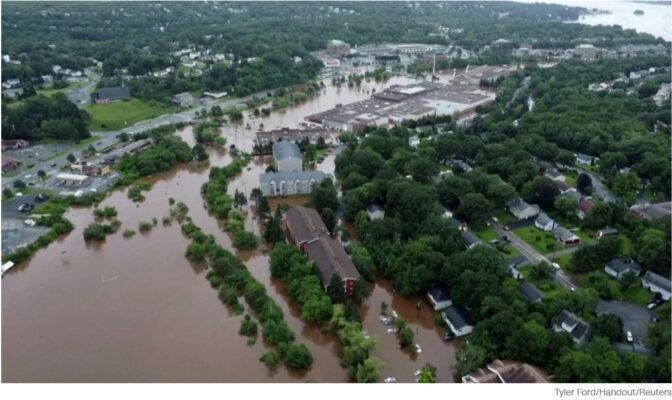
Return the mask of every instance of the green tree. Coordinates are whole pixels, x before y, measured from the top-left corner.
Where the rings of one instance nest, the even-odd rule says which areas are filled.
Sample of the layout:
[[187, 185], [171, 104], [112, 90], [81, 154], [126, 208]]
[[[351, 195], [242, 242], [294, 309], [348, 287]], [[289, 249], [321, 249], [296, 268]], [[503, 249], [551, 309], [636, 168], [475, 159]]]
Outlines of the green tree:
[[69, 155], [68, 153], [67, 160], [68, 162], [72, 163], [76, 162], [77, 159], [76, 158], [74, 155], [75, 154], [70, 153]]
[[21, 180], [15, 180], [12, 185], [13, 185], [14, 188], [19, 189], [24, 189], [27, 187], [26, 183]]
[[436, 383], [436, 367], [426, 362], [425, 366], [422, 367], [418, 381], [420, 383]]
[[485, 198], [481, 193], [469, 193], [462, 198], [460, 206], [457, 210], [457, 214], [469, 222], [477, 226], [482, 226], [492, 213], [493, 207], [492, 203]]
[[337, 191], [332, 180], [328, 178], [324, 180], [314, 188], [311, 194], [311, 203], [316, 210], [321, 214], [324, 208], [328, 208], [332, 210], [337, 210], [339, 207], [339, 203]]
[[204, 147], [199, 143], [198, 143], [194, 145], [192, 152], [194, 158], [198, 161], [203, 161], [208, 159], [209, 157], [208, 153], [206, 152]]
[[605, 337], [612, 342], [621, 341], [623, 336], [623, 324], [621, 318], [612, 314], [599, 315], [593, 324], [593, 336], [600, 335]]
[[288, 367], [299, 370], [304, 370], [309, 369], [313, 362], [313, 358], [310, 352], [304, 344], [288, 344], [284, 351], [285, 355], [285, 362]]
[[346, 298], [346, 294], [344, 288], [342, 280], [335, 272], [331, 278], [329, 285], [327, 288], [327, 294], [331, 299], [332, 303], [344, 303]]
[[383, 362], [375, 358], [368, 358], [360, 365], [358, 365], [355, 376], [357, 383], [374, 383], [378, 381], [380, 373], [384, 366]]
[[337, 222], [337, 217], [334, 211], [330, 208], [325, 207], [320, 214], [330, 234], [334, 235]]
[[583, 194], [588, 195], [592, 193], [592, 180], [590, 176], [588, 174], [584, 173], [580, 173], [578, 177], [577, 176], [576, 186], [578, 191]]
[[469, 344], [462, 347], [458, 352], [456, 357], [457, 359], [457, 373], [459, 376], [463, 376], [479, 368], [484, 367], [487, 361], [485, 350], [481, 347], [473, 344]]
[[43, 170], [38, 170], [37, 172], [37, 176], [43, 181], [46, 176], [46, 172]]

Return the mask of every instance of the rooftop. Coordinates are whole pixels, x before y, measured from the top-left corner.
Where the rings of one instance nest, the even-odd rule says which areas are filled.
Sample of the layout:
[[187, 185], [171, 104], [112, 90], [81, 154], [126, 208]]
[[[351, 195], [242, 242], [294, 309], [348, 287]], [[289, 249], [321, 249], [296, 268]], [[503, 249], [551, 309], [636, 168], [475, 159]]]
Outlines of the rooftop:
[[520, 287], [523, 294], [530, 302], [535, 302], [543, 299], [545, 296], [543, 292], [535, 286], [526, 282], [523, 282]]
[[455, 329], [460, 329], [467, 326], [473, 326], [473, 323], [470, 318], [464, 310], [459, 307], [453, 306], [444, 310], [443, 313], [446, 319], [452, 324]]
[[295, 159], [301, 159], [302, 157], [301, 152], [297, 144], [293, 142], [287, 141], [281, 141], [273, 144], [273, 155], [276, 160]]
[[318, 266], [323, 284], [327, 285], [331, 280], [333, 275], [336, 274], [342, 279], [349, 279], [358, 280], [360, 276], [356, 268], [338, 240], [327, 236], [322, 236], [317, 240], [307, 243], [304, 248], [307, 254]]
[[260, 174], [260, 182], [262, 183], [279, 182], [283, 181], [287, 182], [304, 181], [308, 181], [312, 180], [319, 181], [325, 178], [326, 174], [320, 171], [296, 171], [294, 172], [272, 172]]
[[670, 279], [669, 279], [650, 271], [647, 271], [642, 279], [663, 289], [670, 291], [671, 289], [671, 283]]
[[326, 226], [315, 209], [304, 207], [293, 207], [286, 211], [285, 217], [287, 225], [297, 243], [312, 241], [322, 235], [329, 234]]
[[607, 267], [618, 273], [623, 273], [629, 271], [641, 271], [641, 266], [635, 262], [629, 262], [627, 263], [617, 258], [611, 260], [607, 263]]

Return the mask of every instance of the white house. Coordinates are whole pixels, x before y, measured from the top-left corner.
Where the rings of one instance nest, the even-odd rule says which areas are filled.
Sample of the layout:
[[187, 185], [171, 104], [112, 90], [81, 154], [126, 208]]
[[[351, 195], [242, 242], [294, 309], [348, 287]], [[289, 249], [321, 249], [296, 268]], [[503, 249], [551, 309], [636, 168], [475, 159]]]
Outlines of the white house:
[[540, 208], [536, 205], [531, 205], [526, 202], [520, 198], [508, 201], [507, 206], [510, 212], [519, 219], [525, 219], [533, 217], [539, 214]]
[[457, 336], [462, 336], [470, 334], [473, 331], [474, 327], [469, 317], [464, 310], [455, 306], [451, 306], [442, 312], [442, 317], [448, 326], [451, 331]]
[[296, 143], [289, 141], [281, 141], [273, 144], [273, 158], [278, 171], [279, 172], [294, 172], [303, 170], [303, 164], [301, 151]]
[[620, 279], [628, 273], [633, 273], [636, 277], [641, 272], [641, 268], [639, 264], [638, 264], [633, 261], [626, 263], [617, 258], [616, 258], [606, 263], [604, 270], [607, 274], [615, 278]]
[[541, 230], [546, 232], [551, 231], [555, 228], [556, 223], [545, 213], [541, 212], [537, 217], [535, 221], [535, 227], [536, 227]]
[[563, 310], [553, 325], [553, 329], [557, 332], [562, 333], [568, 333], [576, 344], [583, 344], [591, 327], [586, 322], [568, 310]]
[[427, 292], [427, 297], [432, 306], [435, 311], [439, 311], [452, 306], [453, 305], [452, 300], [448, 291], [442, 288], [435, 288]]
[[643, 277], [641, 278], [642, 286], [652, 292], [661, 294], [662, 299], [669, 301], [671, 297], [671, 281], [663, 276], [657, 274], [650, 271], [647, 271]]
[[373, 205], [368, 206], [366, 210], [368, 216], [370, 220], [379, 220], [384, 218], [385, 214], [385, 213], [384, 209], [380, 206], [376, 204], [371, 204]]

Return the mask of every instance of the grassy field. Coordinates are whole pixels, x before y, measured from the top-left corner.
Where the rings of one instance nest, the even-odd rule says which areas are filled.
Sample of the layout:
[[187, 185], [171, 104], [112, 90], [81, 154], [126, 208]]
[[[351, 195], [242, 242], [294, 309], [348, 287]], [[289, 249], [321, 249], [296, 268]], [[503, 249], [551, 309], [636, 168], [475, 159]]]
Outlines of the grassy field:
[[504, 225], [505, 225], [518, 220], [509, 212], [499, 209], [492, 215], [498, 219], [499, 224]]
[[622, 247], [623, 254], [626, 256], [633, 256], [634, 254], [633, 244], [629, 237], [625, 234], [623, 233], [619, 233], [618, 236], [621, 239]]
[[570, 170], [566, 170], [568, 171], [562, 172], [565, 174], [566, 178], [566, 183], [571, 187], [576, 187], [576, 182], [578, 175], [576, 171]]
[[539, 252], [545, 254], [553, 251], [553, 246], [558, 250], [563, 247], [555, 238], [551, 232], [543, 232], [535, 227], [533, 226], [517, 229], [514, 232], [523, 240]]
[[490, 242], [493, 240], [499, 240], [500, 238], [498, 234], [497, 234], [492, 228], [488, 227], [479, 231], [473, 231], [473, 233], [485, 242]]
[[39, 95], [44, 95], [48, 97], [52, 96], [57, 93], [66, 93], [78, 87], [83, 86], [86, 82], [82, 81], [80, 82], [76, 82], [67, 86], [67, 87], [56, 89], [48, 88], [50, 89], [39, 89], [35, 92]]
[[95, 131], [106, 130], [118, 130], [144, 120], [154, 118], [172, 111], [172, 107], [165, 105], [135, 99], [128, 101], [124, 101], [107, 104], [99, 104], [87, 106], [86, 110], [92, 117], [90, 128]]
[[566, 290], [561, 286], [553, 282], [551, 278], [540, 280], [535, 280], [530, 277], [530, 264], [522, 267], [518, 268], [519, 271], [523, 276], [526, 282], [530, 283], [538, 287], [542, 291], [543, 291], [547, 298], [553, 298], [566, 291]]
[[[653, 294], [642, 287], [638, 279], [636, 283], [624, 290], [621, 287], [620, 283], [617, 279], [609, 277], [608, 284], [610, 293], [614, 300], [624, 301], [643, 306], [646, 306], [654, 298]], [[589, 286], [586, 273], [575, 277], [580, 286], [590, 287]]]

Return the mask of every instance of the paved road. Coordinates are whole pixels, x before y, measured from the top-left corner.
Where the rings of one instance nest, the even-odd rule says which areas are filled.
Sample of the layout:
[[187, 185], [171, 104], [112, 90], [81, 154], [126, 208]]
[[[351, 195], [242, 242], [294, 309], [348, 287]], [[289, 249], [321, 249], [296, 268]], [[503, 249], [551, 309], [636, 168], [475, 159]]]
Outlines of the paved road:
[[[46, 172], [50, 175], [57, 173], [61, 166], [68, 164], [67, 158], [68, 154], [72, 153], [76, 156], [80, 156], [83, 151], [89, 146], [84, 147], [72, 150], [52, 159], [35, 162], [34, 166], [30, 168], [22, 170], [16, 177], [2, 177], [2, 188], [9, 188], [14, 190], [13, 185], [14, 181], [18, 180], [22, 180], [26, 183], [31, 182], [36, 182], [37, 178], [37, 171], [42, 170]], [[91, 134], [100, 136], [100, 139], [90, 145], [97, 149], [103, 149], [119, 142], [118, 135], [120, 131], [113, 131], [111, 132], [96, 132]], [[3, 155], [11, 155], [11, 151], [5, 151]], [[30, 175], [30, 179], [25, 177]], [[57, 165], [54, 167], [51, 165]]]
[[93, 73], [87, 73], [89, 80], [84, 86], [78, 87], [67, 93], [68, 99], [75, 104], [80, 108], [83, 108], [90, 103], [90, 98], [91, 94], [100, 80], [101, 76]]
[[[496, 233], [502, 236], [507, 236], [511, 244], [524, 256], [533, 264], [538, 264], [543, 261], [544, 261], [550, 264], [552, 263], [548, 258], [540, 253], [515, 234], [515, 232], [508, 230], [504, 230], [501, 225], [497, 223], [493, 223], [492, 226]], [[554, 280], [561, 285], [569, 290], [573, 290], [576, 286], [566, 274], [560, 269], [555, 270]]]

